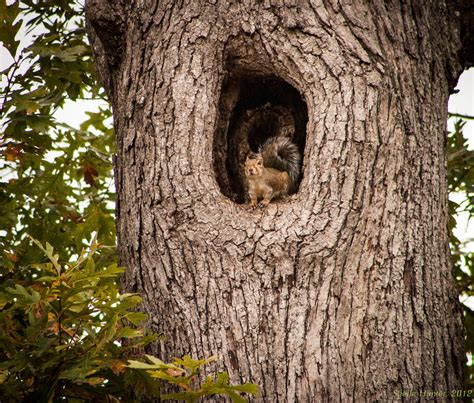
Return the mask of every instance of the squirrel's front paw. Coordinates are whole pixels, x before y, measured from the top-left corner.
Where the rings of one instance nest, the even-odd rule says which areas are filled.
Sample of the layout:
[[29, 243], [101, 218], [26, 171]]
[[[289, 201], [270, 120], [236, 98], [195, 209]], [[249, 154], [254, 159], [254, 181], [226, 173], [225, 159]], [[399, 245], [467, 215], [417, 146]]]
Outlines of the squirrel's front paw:
[[271, 202], [270, 201], [269, 199], [263, 199], [259, 204], [259, 206], [263, 208], [264, 207], [269, 206], [267, 205]]
[[251, 199], [250, 204], [252, 208], [256, 208], [257, 206], [257, 200], [255, 199], [256, 200], [252, 200]]

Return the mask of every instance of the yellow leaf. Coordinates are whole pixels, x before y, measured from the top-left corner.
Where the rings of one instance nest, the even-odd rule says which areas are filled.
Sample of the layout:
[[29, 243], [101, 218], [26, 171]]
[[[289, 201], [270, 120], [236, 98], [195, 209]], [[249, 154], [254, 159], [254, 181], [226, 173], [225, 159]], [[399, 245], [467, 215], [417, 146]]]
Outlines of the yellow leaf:
[[185, 373], [185, 371], [181, 369], [175, 368], [168, 368], [166, 371], [168, 375], [175, 377], [180, 377], [184, 375]]
[[110, 367], [114, 373], [114, 374], [118, 376], [125, 371], [126, 365], [123, 361], [117, 360], [115, 362], [114, 360], [110, 366]]

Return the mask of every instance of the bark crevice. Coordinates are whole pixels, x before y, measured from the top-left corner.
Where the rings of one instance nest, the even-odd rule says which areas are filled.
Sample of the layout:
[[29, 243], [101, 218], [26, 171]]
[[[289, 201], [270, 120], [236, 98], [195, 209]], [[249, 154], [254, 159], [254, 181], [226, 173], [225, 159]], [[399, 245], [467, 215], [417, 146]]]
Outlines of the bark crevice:
[[[261, 401], [392, 401], [400, 391], [436, 390], [449, 391], [460, 387], [463, 357], [461, 325], [448, 251], [445, 137], [448, 91], [461, 63], [460, 21], [441, 0], [427, 6], [415, 0], [380, 2], [298, 2], [298, 6], [274, 6], [272, 2], [153, 2], [138, 0], [124, 8], [126, 27], [124, 52], [118, 66], [111, 71], [117, 146], [117, 225], [125, 288], [140, 293], [155, 328], [168, 336], [153, 352], [164, 359], [187, 354], [197, 357], [219, 356], [220, 369], [228, 371], [232, 380], [253, 381], [262, 387]], [[294, 139], [305, 158], [298, 193], [258, 211], [239, 204], [245, 199], [239, 169], [246, 152], [284, 130], [294, 131]]]
[[307, 105], [296, 88], [277, 76], [261, 72], [236, 70], [229, 72], [222, 87], [219, 103], [219, 114], [217, 128], [214, 135], [213, 150], [214, 169], [217, 181], [223, 194], [236, 203], [245, 203], [245, 186], [244, 175], [242, 167], [247, 155], [250, 151], [257, 152], [259, 147], [270, 137], [279, 136], [289, 136], [296, 145], [303, 156], [306, 142], [306, 127], [308, 119]]

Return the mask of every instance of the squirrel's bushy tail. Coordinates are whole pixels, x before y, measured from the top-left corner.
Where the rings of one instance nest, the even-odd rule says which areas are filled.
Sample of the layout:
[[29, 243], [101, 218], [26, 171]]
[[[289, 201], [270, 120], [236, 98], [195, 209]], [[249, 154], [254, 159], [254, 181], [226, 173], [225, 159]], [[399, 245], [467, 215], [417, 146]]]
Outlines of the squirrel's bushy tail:
[[301, 155], [298, 148], [288, 137], [273, 137], [266, 140], [264, 144], [260, 146], [259, 151], [263, 158], [263, 162], [264, 166], [280, 170], [281, 171], [285, 171], [289, 174], [293, 191], [295, 191], [300, 174]]

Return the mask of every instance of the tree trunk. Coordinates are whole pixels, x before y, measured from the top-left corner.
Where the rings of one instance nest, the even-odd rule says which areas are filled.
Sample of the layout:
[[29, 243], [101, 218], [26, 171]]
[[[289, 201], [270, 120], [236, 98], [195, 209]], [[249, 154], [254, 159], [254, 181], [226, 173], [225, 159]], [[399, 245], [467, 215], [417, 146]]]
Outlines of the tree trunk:
[[[461, 388], [463, 359], [461, 315], [451, 269], [448, 244], [445, 145], [448, 95], [460, 72], [462, 40], [458, 15], [442, 1], [275, 1], [90, 1], [86, 8], [99, 70], [112, 99], [117, 137], [116, 169], [118, 245], [125, 270], [124, 287], [143, 296], [143, 306], [153, 319], [149, 325], [167, 336], [154, 352], [165, 359], [186, 354], [196, 357], [218, 356], [221, 368], [235, 380], [260, 384], [262, 402], [388, 401], [424, 391], [446, 393]], [[242, 154], [288, 126], [304, 155], [302, 178], [297, 194], [254, 211], [245, 202], [240, 169]]]

